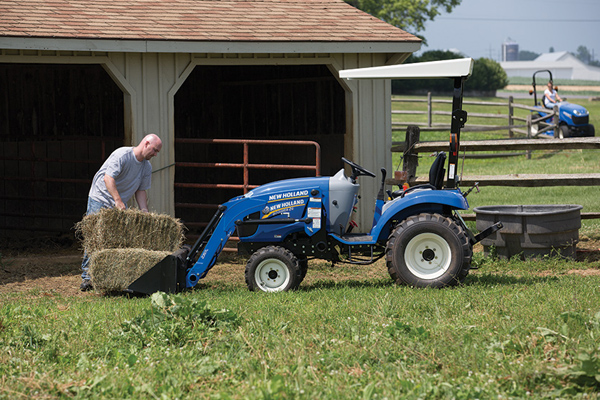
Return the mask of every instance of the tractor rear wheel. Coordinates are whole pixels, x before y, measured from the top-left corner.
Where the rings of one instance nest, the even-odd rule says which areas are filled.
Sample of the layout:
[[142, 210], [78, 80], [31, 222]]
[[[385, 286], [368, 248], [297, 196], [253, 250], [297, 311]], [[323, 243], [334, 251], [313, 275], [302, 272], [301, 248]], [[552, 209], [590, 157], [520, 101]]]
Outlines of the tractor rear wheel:
[[253, 291], [260, 290], [266, 292], [274, 292], [294, 290], [297, 289], [303, 278], [303, 272], [297, 257], [291, 252], [285, 248], [274, 246], [267, 246], [256, 251], [250, 258], [247, 263], [245, 273], [245, 279], [249, 290]]
[[457, 285], [463, 282], [469, 272], [472, 255], [472, 248], [464, 229], [452, 219], [438, 214], [420, 214], [408, 218], [397, 225], [388, 240], [386, 251], [386, 259], [389, 274], [396, 283], [419, 287], [432, 287], [436, 288]]

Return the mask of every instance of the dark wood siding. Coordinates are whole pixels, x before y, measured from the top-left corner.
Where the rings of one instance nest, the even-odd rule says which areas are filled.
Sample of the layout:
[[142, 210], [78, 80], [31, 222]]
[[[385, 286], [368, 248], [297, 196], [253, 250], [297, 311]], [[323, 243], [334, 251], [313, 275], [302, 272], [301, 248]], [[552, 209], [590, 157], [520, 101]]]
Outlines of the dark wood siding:
[[28, 236], [71, 233], [74, 223], [80, 220], [86, 209], [88, 191], [93, 176], [108, 154], [123, 144], [124, 131], [123, 94], [100, 65], [92, 65], [0, 64], [0, 231], [3, 236], [24, 235]]
[[[288, 66], [197, 66], [175, 97], [175, 138], [253, 139], [282, 140], [309, 140], [318, 142], [322, 148], [322, 162], [321, 175], [333, 174], [342, 167], [341, 159], [344, 149], [344, 135], [346, 131], [345, 92], [325, 65], [292, 65]], [[186, 221], [207, 221], [215, 210], [178, 208], [178, 204], [187, 203], [220, 204], [237, 195], [242, 194], [241, 190], [223, 189], [201, 189], [175, 188], [176, 216]], [[242, 145], [202, 145], [176, 144], [175, 152], [176, 162], [239, 163], [243, 160]], [[262, 146], [251, 153], [249, 162], [275, 164], [309, 164], [315, 160], [315, 148], [288, 148], [277, 146]], [[219, 168], [207, 168], [193, 169], [176, 167], [175, 182], [216, 183], [242, 183], [242, 170]], [[277, 180], [310, 175], [305, 171], [294, 171], [279, 169], [259, 170], [250, 171], [250, 183], [257, 185]]]

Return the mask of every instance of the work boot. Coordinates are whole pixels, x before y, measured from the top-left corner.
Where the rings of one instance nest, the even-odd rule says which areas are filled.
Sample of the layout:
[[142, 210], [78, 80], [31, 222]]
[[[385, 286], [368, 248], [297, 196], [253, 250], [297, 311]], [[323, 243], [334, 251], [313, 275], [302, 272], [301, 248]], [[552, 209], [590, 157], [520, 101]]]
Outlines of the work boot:
[[93, 286], [90, 280], [85, 280], [81, 283], [80, 288], [80, 290], [84, 292], [88, 291], [93, 290]]

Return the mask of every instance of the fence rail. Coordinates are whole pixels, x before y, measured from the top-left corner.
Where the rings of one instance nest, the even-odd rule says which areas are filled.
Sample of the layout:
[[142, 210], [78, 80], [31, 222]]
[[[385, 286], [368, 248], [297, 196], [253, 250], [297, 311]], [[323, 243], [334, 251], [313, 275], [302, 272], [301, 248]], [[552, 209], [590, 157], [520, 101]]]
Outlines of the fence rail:
[[[558, 130], [558, 106], [553, 109], [544, 109], [545, 115], [541, 117], [534, 117], [533, 113], [524, 118], [515, 114], [514, 109], [520, 109], [535, 112], [540, 111], [540, 107], [530, 106], [514, 102], [512, 95], [507, 102], [473, 101], [463, 101], [463, 105], [471, 105], [497, 107], [508, 107], [508, 114], [488, 113], [469, 113], [469, 117], [506, 120], [508, 124], [496, 125], [481, 125], [469, 124], [462, 128], [462, 132], [490, 132], [504, 130], [508, 132], [509, 137], [513, 137], [515, 132], [534, 138], [540, 134]], [[439, 99], [434, 99], [429, 92], [426, 99], [410, 98], [393, 98], [392, 103], [408, 102], [413, 103], [427, 103], [427, 110], [392, 110], [392, 115], [427, 115], [427, 122], [404, 121], [400, 123], [392, 123], [392, 131], [403, 131], [409, 126], [417, 126], [423, 131], [445, 131], [450, 129], [450, 124], [433, 122], [433, 115], [448, 116], [452, 115], [452, 111], [433, 111], [433, 104], [437, 103], [444, 104], [451, 104], [453, 100]], [[539, 129], [531, 130], [534, 125], [539, 125]], [[544, 122], [551, 118], [553, 123]]]
[[[600, 173], [583, 173], [581, 174], [524, 174], [461, 176], [460, 183], [464, 186], [478, 185], [483, 186], [532, 187], [565, 186], [600, 186]], [[467, 152], [489, 152], [525, 150], [529, 152], [533, 150], [595, 149], [600, 149], [600, 138], [575, 138], [542, 140], [536, 139], [508, 139], [496, 140], [464, 141], [460, 143], [460, 150], [463, 154]], [[416, 126], [409, 126], [406, 131], [405, 142], [393, 142], [392, 152], [403, 152], [403, 171], [398, 175], [404, 179], [387, 179], [386, 184], [402, 186], [406, 182], [410, 185], [428, 183], [428, 177], [417, 177], [418, 153], [432, 153], [448, 149], [448, 142], [420, 142], [420, 128]], [[600, 213], [587, 213], [581, 218], [600, 218]]]

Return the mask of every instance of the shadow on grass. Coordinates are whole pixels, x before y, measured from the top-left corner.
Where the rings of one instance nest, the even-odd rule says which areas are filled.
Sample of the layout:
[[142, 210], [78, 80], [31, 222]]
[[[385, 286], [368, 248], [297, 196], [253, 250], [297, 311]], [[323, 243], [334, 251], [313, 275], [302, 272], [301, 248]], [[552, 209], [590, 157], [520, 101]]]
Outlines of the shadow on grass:
[[325, 280], [318, 281], [308, 284], [301, 284], [298, 290], [301, 291], [309, 291], [327, 289], [354, 288], [386, 288], [395, 286], [395, 283], [390, 279], [381, 279], [359, 280], [354, 280], [350, 279], [341, 281]]
[[486, 286], [509, 285], [531, 285], [555, 282], [559, 280], [556, 276], [519, 276], [499, 274], [480, 274], [474, 275], [470, 275], [465, 282], [465, 286]]

